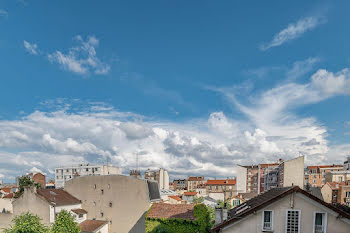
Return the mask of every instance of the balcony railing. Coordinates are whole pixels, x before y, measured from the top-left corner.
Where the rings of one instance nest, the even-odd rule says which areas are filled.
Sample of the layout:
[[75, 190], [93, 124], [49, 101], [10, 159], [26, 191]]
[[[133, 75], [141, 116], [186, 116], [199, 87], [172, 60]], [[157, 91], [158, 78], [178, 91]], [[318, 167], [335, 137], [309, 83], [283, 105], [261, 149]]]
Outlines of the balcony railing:
[[268, 231], [272, 230], [272, 227], [271, 222], [264, 222], [263, 229], [263, 230]]
[[324, 233], [324, 226], [320, 225], [316, 225], [315, 228], [315, 233]]

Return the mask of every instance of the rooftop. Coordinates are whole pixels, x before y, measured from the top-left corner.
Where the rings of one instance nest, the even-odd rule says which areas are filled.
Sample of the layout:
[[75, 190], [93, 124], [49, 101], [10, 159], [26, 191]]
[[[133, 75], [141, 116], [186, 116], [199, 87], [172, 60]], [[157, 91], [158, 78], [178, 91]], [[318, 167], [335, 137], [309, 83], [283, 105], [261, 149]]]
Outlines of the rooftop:
[[197, 195], [197, 192], [184, 192], [184, 195], [187, 196], [193, 196]]
[[174, 199], [178, 201], [182, 201], [182, 199], [178, 196], [170, 196], [168, 197]]
[[204, 181], [204, 177], [202, 176], [198, 176], [200, 177], [188, 177], [188, 181]]
[[40, 189], [38, 190], [37, 191], [37, 195], [38, 195], [50, 203], [52, 203], [57, 206], [70, 205], [75, 204], [79, 204], [82, 202], [67, 192], [61, 189]]
[[236, 180], [234, 179], [224, 179], [222, 180], [207, 180], [207, 185], [234, 185], [236, 184]]
[[79, 215], [80, 214], [87, 214], [88, 212], [86, 210], [82, 209], [73, 209], [70, 211], [74, 212], [74, 213]]
[[95, 232], [99, 229], [103, 227], [103, 226], [108, 223], [106, 221], [98, 220], [85, 220], [84, 222], [80, 223], [80, 228], [82, 233], [91, 233]]
[[195, 220], [194, 213], [194, 206], [196, 205], [190, 204], [172, 204], [160, 203], [156, 203], [154, 204], [153, 204], [147, 216], [149, 218], [176, 218], [190, 220]]

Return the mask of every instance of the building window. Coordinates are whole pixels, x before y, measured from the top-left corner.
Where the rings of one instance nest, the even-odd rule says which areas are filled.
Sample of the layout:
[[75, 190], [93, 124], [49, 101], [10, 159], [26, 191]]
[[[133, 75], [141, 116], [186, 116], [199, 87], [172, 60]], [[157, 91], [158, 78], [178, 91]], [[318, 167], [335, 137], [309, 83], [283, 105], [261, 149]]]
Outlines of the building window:
[[104, 190], [102, 188], [101, 190], [101, 194], [103, 195], [104, 194]]
[[109, 207], [112, 207], [113, 205], [113, 203], [111, 202], [109, 202]]
[[273, 229], [273, 212], [271, 211], [264, 211], [263, 214], [263, 229], [261, 230], [266, 231], [272, 231]]
[[104, 215], [103, 211], [102, 213], [101, 211], [101, 217], [105, 216]]
[[343, 181], [343, 177], [338, 177], [339, 182], [342, 182]]
[[89, 170], [89, 168], [86, 168], [87, 173]]
[[350, 192], [346, 192], [346, 198], [350, 198]]
[[96, 206], [96, 202], [93, 202], [93, 205]]
[[108, 188], [109, 190], [111, 186], [109, 185], [111, 184], [108, 184]]
[[287, 210], [286, 221], [286, 233], [300, 233], [300, 211], [298, 210]]
[[314, 233], [326, 233], [326, 221], [327, 223], [326, 213], [315, 213], [314, 218]]
[[79, 218], [83, 218], [83, 214], [79, 214]]
[[98, 188], [97, 187], [96, 183], [95, 185], [94, 183], [94, 189]]

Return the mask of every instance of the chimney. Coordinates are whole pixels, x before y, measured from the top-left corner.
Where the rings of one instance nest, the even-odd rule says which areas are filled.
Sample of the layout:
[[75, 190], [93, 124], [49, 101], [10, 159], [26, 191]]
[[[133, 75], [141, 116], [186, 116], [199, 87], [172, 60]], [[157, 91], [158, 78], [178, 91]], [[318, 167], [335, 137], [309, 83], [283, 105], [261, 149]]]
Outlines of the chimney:
[[215, 225], [219, 224], [226, 220], [227, 220], [228, 214], [227, 208], [225, 207], [223, 208], [219, 206], [218, 206], [216, 207], [215, 208]]

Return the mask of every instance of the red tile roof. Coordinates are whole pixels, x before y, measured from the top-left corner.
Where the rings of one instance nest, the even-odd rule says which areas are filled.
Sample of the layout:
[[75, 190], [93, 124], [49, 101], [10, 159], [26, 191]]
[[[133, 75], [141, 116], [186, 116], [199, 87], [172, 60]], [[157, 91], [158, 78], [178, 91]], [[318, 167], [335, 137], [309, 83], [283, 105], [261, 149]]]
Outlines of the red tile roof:
[[198, 177], [188, 177], [188, 181], [204, 181], [204, 177], [202, 176]]
[[13, 198], [14, 197], [14, 193], [10, 193], [6, 195], [2, 198]]
[[332, 190], [338, 190], [339, 189], [339, 185], [345, 185], [345, 182], [337, 183], [339, 182], [327, 182], [327, 183], [330, 187]]
[[175, 218], [191, 220], [195, 220], [194, 213], [194, 204], [172, 204], [160, 203], [156, 203], [154, 204], [153, 204], [147, 216], [149, 218]]
[[39, 189], [38, 191], [37, 189], [37, 194], [44, 199], [50, 203], [54, 203], [57, 206], [67, 205], [78, 204], [82, 202], [67, 192], [61, 189]]
[[261, 168], [263, 168], [273, 166], [277, 166], [280, 164], [278, 163], [274, 163], [270, 164], [259, 164]]
[[187, 196], [193, 196], [197, 195], [197, 192], [184, 192], [184, 195]]
[[167, 196], [170, 198], [174, 199], [178, 201], [179, 201], [183, 200], [178, 196]]
[[236, 184], [236, 180], [234, 179], [230, 179], [228, 180], [207, 180], [207, 185], [234, 185]]
[[12, 188], [1, 188], [2, 191], [6, 193], [10, 193]]
[[81, 232], [87, 232], [92, 233], [96, 232], [96, 231], [104, 226], [104, 225], [108, 223], [106, 221], [96, 220], [85, 220], [84, 222], [80, 223], [80, 228]]

